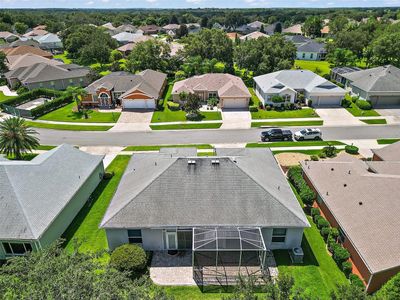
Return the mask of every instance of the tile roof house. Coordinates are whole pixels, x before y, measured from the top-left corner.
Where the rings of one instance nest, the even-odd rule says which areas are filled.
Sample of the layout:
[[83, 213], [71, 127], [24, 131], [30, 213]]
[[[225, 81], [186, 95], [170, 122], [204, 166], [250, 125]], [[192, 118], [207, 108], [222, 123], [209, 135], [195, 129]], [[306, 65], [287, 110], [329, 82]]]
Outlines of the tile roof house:
[[7, 31], [0, 31], [0, 40], [3, 40], [8, 43], [15, 42], [13, 41], [19, 40], [19, 36], [16, 35]]
[[29, 53], [23, 55], [19, 55], [7, 56], [7, 65], [9, 70], [14, 70], [23, 67], [28, 67], [37, 63], [45, 63], [53, 65], [62, 65], [63, 63], [57, 60], [53, 59], [49, 59], [42, 56], [37, 55]]
[[181, 25], [177, 24], [168, 24], [162, 27], [162, 31], [173, 37], [175, 36], [177, 32], [180, 28]]
[[103, 157], [85, 153], [70, 145], [65, 144], [42, 154], [29, 161], [10, 161], [3, 158], [0, 163], [0, 260], [15, 255], [21, 255], [29, 251], [36, 251], [48, 246], [61, 236], [84, 205], [88, 200], [91, 194], [101, 180], [104, 172]]
[[[19, 46], [30, 46], [34, 47], [39, 48], [39, 43], [35, 40], [31, 39], [28, 39], [24, 40], [17, 40], [9, 44], [8, 44], [4, 47], [3, 48], [15, 48]], [[1, 48], [3, 47], [0, 47]]]
[[218, 106], [221, 108], [247, 108], [251, 97], [251, 95], [241, 78], [230, 74], [212, 73], [195, 76], [175, 83], [172, 90], [172, 99], [177, 102], [181, 100], [179, 94], [183, 92], [188, 93], [194, 93], [198, 95], [205, 104], [209, 98], [218, 98], [219, 102]]
[[143, 31], [143, 34], [149, 35], [158, 34], [161, 29], [162, 28], [156, 25], [144, 25], [146, 26], [141, 26], [140, 29], [141, 30]]
[[10, 87], [14, 88], [18, 82], [30, 90], [40, 88], [46, 88], [60, 90], [64, 90], [69, 86], [86, 86], [89, 82], [89, 78], [90, 68], [80, 66], [73, 64], [57, 64], [52, 60], [47, 61], [34, 63], [34, 64], [14, 69], [4, 74]]
[[31, 38], [41, 36], [43, 36], [49, 33], [49, 32], [44, 29], [40, 28], [34, 28], [34, 29], [24, 34], [23, 37], [27, 38]]
[[0, 51], [4, 52], [7, 56], [11, 56], [29, 54], [27, 53], [38, 55], [49, 59], [53, 58], [53, 55], [49, 52], [48, 52], [36, 47], [25, 45], [14, 47], [0, 48]]
[[358, 71], [362, 70], [361, 68], [357, 67], [352, 67], [345, 66], [341, 67], [335, 67], [331, 69], [330, 74], [331, 79], [344, 85], [346, 82], [346, 80], [344, 76], [342, 75], [349, 73]]
[[118, 43], [122, 45], [130, 43], [136, 43], [139, 41], [144, 40], [143, 35], [144, 34], [139, 34], [127, 32], [122, 32], [112, 36], [112, 38], [116, 40]]
[[400, 191], [400, 159], [397, 151], [397, 161], [363, 161], [355, 159], [347, 160], [338, 159], [318, 162], [302, 162], [303, 173], [306, 180], [316, 192], [318, 206], [331, 225], [339, 229], [341, 240], [351, 255], [351, 260], [361, 275], [367, 287], [367, 292], [373, 292], [380, 288], [387, 280], [400, 271], [400, 236], [398, 232], [400, 225], [400, 202], [398, 198]]
[[373, 154], [373, 160], [376, 161], [400, 161], [400, 143], [398, 142], [397, 142], [390, 145], [384, 147], [380, 149], [374, 149], [372, 150]]
[[[160, 153], [137, 154], [129, 163], [100, 225], [106, 232], [109, 250], [126, 243], [140, 244], [145, 250], [160, 251], [192, 250], [193, 264], [196, 264], [196, 255], [203, 250], [215, 251], [215, 239], [218, 239], [219, 255], [224, 256], [223, 248], [239, 251], [238, 247], [250, 250], [258, 246], [261, 253], [273, 249], [289, 249], [300, 247], [304, 229], [310, 226], [306, 217], [283, 174], [270, 149], [216, 149], [216, 157], [197, 157], [197, 149], [161, 149]], [[240, 246], [220, 235], [215, 238], [215, 232], [233, 234], [238, 231], [242, 232]]]
[[301, 35], [302, 33], [302, 24], [297, 24], [293, 25], [289, 27], [283, 29], [282, 32], [283, 33], [292, 34]]
[[342, 100], [346, 92], [345, 90], [322, 77], [308, 70], [283, 70], [275, 72], [255, 77], [254, 76], [255, 90], [256, 94], [262, 101], [264, 105], [275, 105], [272, 101], [273, 96], [278, 95], [284, 98], [288, 102], [293, 103], [297, 101], [297, 95], [300, 93], [304, 95], [305, 99], [312, 100], [312, 106], [340, 106]]
[[400, 105], [400, 69], [391, 65], [387, 65], [359, 71], [345, 73], [342, 76], [345, 80], [346, 87], [351, 90], [351, 93], [359, 96], [360, 98], [371, 101], [373, 106], [383, 106]]
[[266, 34], [258, 31], [257, 31], [250, 33], [246, 35], [240, 37], [240, 40], [244, 41], [256, 39], [264, 37], [268, 37], [270, 36]]
[[120, 105], [125, 109], [154, 109], [156, 106], [156, 101], [161, 97], [166, 85], [166, 74], [148, 69], [140, 73], [136, 74], [125, 72], [114, 72], [99, 79], [86, 87], [87, 95], [82, 102], [84, 105], [97, 106], [106, 108], [113, 107]]
[[136, 45], [137, 43], [146, 41], [154, 39], [154, 37], [146, 35], [137, 35], [135, 34], [132, 41], [125, 44], [116, 49], [121, 52], [122, 52], [124, 56], [128, 56], [133, 49]]
[[33, 38], [35, 40], [39, 43], [39, 47], [44, 50], [54, 51], [55, 50], [61, 50], [63, 47], [63, 45], [61, 40], [58, 36], [58, 35], [52, 33], [48, 33], [48, 34], [42, 36], [38, 36]]

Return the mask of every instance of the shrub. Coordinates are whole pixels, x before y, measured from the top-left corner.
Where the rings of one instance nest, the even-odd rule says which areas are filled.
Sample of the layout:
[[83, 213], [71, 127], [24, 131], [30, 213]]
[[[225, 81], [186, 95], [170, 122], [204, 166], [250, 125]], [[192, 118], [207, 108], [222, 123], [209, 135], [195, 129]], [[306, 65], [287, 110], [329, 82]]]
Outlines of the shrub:
[[322, 149], [322, 154], [323, 152], [326, 156], [327, 157], [332, 157], [336, 156], [336, 150], [337, 150], [335, 146], [331, 145], [329, 145], [327, 146]]
[[318, 224], [318, 221], [323, 218], [321, 215], [315, 215], [313, 218], [314, 223], [317, 224]]
[[31, 110], [31, 114], [33, 118], [36, 118], [41, 116], [47, 113], [57, 109], [66, 105], [72, 102], [74, 102], [73, 101], [72, 97], [63, 95], [50, 101], [45, 102], [44, 104], [37, 107]]
[[372, 109], [372, 105], [370, 101], [362, 100], [358, 99], [360, 100], [356, 100], [355, 104], [362, 110], [370, 110]]
[[314, 216], [319, 215], [320, 215], [320, 210], [317, 208], [312, 208], [311, 211], [311, 215], [314, 219]]
[[40, 88], [39, 89], [35, 89], [19, 95], [19, 96], [11, 98], [2, 102], [2, 104], [3, 104], [16, 107], [17, 106], [41, 97], [54, 98], [61, 97], [63, 94], [63, 92], [55, 90]]
[[103, 179], [108, 180], [110, 179], [115, 175], [114, 172], [105, 172], [103, 176]]
[[359, 148], [357, 146], [351, 145], [346, 145], [345, 148], [346, 153], [351, 154], [353, 154], [354, 155], [359, 153]]
[[326, 240], [328, 249], [331, 253], [333, 253], [333, 249], [336, 244], [336, 240], [334, 239], [330, 236], [328, 236], [327, 241]]
[[361, 288], [364, 289], [365, 289], [365, 286], [363, 282], [358, 275], [355, 274], [351, 274], [350, 273], [349, 278], [351, 284]]
[[312, 206], [313, 203], [316, 196], [314, 192], [307, 184], [302, 175], [302, 170], [300, 166], [290, 167], [288, 173], [288, 177], [290, 181], [294, 186], [298, 192], [300, 197], [304, 204], [308, 206]]
[[329, 228], [330, 226], [329, 222], [325, 219], [322, 217], [319, 219], [318, 220], [317, 225], [318, 229], [322, 230], [322, 228]]
[[320, 158], [316, 155], [311, 155], [310, 158], [312, 161], [318, 161], [319, 159]]
[[330, 228], [328, 227], [323, 227], [320, 232], [324, 239], [325, 240], [327, 240], [328, 236], [329, 236]]
[[336, 242], [337, 237], [338, 239], [339, 233], [339, 232], [337, 228], [332, 227], [330, 230], [329, 236], [330, 235]]
[[271, 111], [272, 109], [273, 108], [269, 105], [268, 105], [264, 108], [268, 111]]
[[308, 101], [308, 106], [311, 107], [312, 107], [312, 104], [313, 102], [310, 98]]
[[250, 106], [249, 111], [252, 112], [258, 112], [258, 108], [255, 106]]
[[346, 249], [340, 245], [336, 246], [338, 247], [334, 247], [333, 252], [333, 258], [335, 262], [339, 265], [341, 265], [343, 262], [348, 260], [350, 256], [350, 254], [347, 249]]
[[323, 159], [327, 157], [325, 153], [324, 152], [320, 152], [318, 155], [319, 158]]
[[359, 97], [357, 96], [352, 96], [351, 98], [351, 102], [356, 103], [357, 100], [359, 100]]
[[118, 247], [112, 252], [110, 259], [110, 265], [115, 268], [121, 271], [125, 271], [130, 272], [131, 275], [135, 277], [141, 274], [145, 270], [147, 262], [147, 257], [145, 251], [140, 246], [131, 244], [125, 244]]
[[301, 189], [299, 195], [301, 199], [306, 206], [312, 206], [314, 202], [314, 200], [316, 196], [314, 192], [308, 185], [304, 185]]
[[171, 111], [176, 111], [180, 110], [180, 106], [179, 103], [176, 103], [172, 101], [168, 101], [167, 103], [168, 107]]
[[342, 263], [341, 268], [347, 278], [348, 278], [352, 271], [352, 263], [350, 261], [346, 261]]
[[284, 98], [278, 95], [275, 95], [271, 97], [271, 101], [274, 103], [279, 104], [277, 103], [282, 103], [286, 100], [282, 99]]
[[341, 106], [346, 108], [351, 106], [351, 101], [347, 99], [343, 99], [341, 103]]

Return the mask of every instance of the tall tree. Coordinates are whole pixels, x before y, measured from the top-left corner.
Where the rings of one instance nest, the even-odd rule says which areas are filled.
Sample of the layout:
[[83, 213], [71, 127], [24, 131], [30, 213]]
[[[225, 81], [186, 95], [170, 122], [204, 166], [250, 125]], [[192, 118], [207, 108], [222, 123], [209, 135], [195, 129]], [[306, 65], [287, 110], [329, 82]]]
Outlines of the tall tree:
[[23, 34], [28, 30], [28, 26], [25, 24], [21, 22], [16, 22], [14, 25], [14, 27], [15, 31], [19, 34]]
[[172, 24], [179, 24], [179, 22], [177, 17], [174, 13], [169, 20], [169, 23]]
[[8, 71], [8, 68], [6, 62], [6, 54], [4, 52], [0, 51], [0, 75]]
[[176, 33], [176, 37], [179, 38], [180, 38], [184, 37], [188, 35], [188, 29], [186, 24], [181, 24], [179, 28]]
[[157, 70], [165, 72], [168, 68], [170, 56], [170, 46], [166, 43], [160, 41], [154, 40], [149, 40], [147, 41], [138, 43], [134, 48], [128, 57], [126, 65], [127, 69], [134, 73], [134, 72], [149, 69]]
[[347, 17], [340, 15], [331, 20], [329, 23], [329, 25], [330, 33], [334, 35], [342, 31], [347, 27], [349, 22], [347, 18]]
[[321, 30], [323, 27], [323, 23], [321, 18], [317, 16], [313, 16], [308, 18], [307, 18], [302, 27], [302, 32], [307, 36], [313, 37], [317, 37], [321, 36]]
[[29, 127], [26, 123], [24, 119], [17, 117], [11, 117], [4, 120], [0, 123], [0, 152], [17, 159], [21, 159], [23, 154], [31, 151], [35, 149], [39, 146], [39, 139], [35, 136], [37, 132]]
[[207, 28], [208, 26], [208, 18], [207, 16], [203, 16], [201, 19], [201, 23], [200, 24], [202, 28]]
[[357, 57], [351, 50], [340, 48], [336, 48], [334, 51], [329, 53], [326, 57], [327, 60], [335, 66], [351, 66], [355, 64], [357, 59]]
[[376, 65], [380, 65], [391, 64], [397, 67], [400, 67], [400, 57], [399, 53], [400, 45], [400, 31], [393, 33], [386, 33], [377, 38], [372, 44], [369, 49], [370, 53], [370, 63]]
[[282, 33], [282, 25], [279, 21], [278, 24], [277, 22], [274, 29], [274, 33]]

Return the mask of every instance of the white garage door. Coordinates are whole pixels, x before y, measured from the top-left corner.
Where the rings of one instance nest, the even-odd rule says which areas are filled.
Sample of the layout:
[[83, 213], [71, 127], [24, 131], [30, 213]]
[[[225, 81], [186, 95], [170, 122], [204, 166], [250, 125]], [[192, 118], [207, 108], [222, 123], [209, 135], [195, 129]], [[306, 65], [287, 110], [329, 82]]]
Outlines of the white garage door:
[[316, 99], [314, 100], [313, 101], [313, 106], [322, 107], [335, 107], [340, 106], [342, 97], [340, 96], [319, 96], [314, 98]]
[[374, 106], [396, 106], [400, 104], [400, 96], [383, 96], [379, 97], [376, 104], [375, 105], [373, 101]]
[[240, 98], [232, 99], [234, 98], [230, 98], [228, 99], [224, 99], [223, 102], [223, 108], [231, 109], [240, 108], [247, 108], [248, 106], [248, 102], [246, 98]]
[[155, 100], [153, 99], [140, 99], [130, 100], [124, 99], [122, 103], [123, 108], [126, 109], [155, 109]]

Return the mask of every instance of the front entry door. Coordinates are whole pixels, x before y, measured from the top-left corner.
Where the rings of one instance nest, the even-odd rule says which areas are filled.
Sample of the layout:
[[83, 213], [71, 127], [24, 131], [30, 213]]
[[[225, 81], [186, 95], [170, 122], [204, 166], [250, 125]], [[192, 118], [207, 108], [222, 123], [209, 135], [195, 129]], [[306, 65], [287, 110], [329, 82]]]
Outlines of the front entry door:
[[177, 248], [177, 233], [176, 231], [172, 232], [168, 232], [167, 230], [166, 235], [166, 242], [167, 250], [176, 250]]

